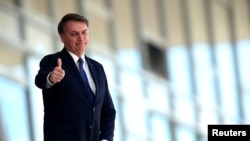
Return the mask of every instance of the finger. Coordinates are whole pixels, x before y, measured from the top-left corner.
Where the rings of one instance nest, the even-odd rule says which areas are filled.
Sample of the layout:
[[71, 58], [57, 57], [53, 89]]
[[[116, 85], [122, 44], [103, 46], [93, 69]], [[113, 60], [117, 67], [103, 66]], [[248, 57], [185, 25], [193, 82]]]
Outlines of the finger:
[[52, 76], [53, 80], [52, 78], [53, 82], [60, 82], [61, 78], [62, 79], [60, 75], [55, 74], [53, 75]]
[[55, 69], [55, 70], [53, 74], [53, 76], [57, 79], [62, 79], [64, 77], [65, 73], [63, 69], [59, 69], [58, 67], [56, 68]]
[[61, 69], [62, 67], [62, 62], [60, 58], [58, 58], [57, 63], [57, 67]]

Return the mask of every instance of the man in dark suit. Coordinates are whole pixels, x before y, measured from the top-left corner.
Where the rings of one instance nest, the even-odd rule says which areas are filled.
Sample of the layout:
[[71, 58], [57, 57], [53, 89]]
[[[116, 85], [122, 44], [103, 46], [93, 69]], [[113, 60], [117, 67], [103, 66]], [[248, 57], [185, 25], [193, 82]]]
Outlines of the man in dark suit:
[[44, 141], [113, 141], [115, 122], [115, 118], [116, 112], [109, 90], [105, 73], [101, 64], [85, 55], [85, 51], [89, 41], [88, 21], [85, 17], [78, 14], [71, 13], [64, 16], [58, 24], [58, 30], [61, 40], [64, 44], [64, 48], [59, 52], [47, 55], [40, 61], [40, 68], [36, 76], [35, 81], [36, 86], [42, 89], [44, 106]]

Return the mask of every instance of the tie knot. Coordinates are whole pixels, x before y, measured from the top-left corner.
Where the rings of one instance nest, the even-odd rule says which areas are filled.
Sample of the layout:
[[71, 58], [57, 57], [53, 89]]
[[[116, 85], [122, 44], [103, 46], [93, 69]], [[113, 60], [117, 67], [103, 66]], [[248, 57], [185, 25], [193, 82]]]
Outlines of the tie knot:
[[78, 59], [79, 64], [83, 64], [83, 59], [81, 58]]

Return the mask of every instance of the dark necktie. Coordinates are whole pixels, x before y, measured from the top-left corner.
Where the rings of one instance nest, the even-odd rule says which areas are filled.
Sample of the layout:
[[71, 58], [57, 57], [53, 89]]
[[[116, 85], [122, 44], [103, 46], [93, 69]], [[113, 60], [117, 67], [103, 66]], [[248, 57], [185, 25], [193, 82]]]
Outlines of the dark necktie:
[[89, 84], [87, 76], [83, 68], [83, 62], [82, 58], [80, 58], [78, 59], [79, 67], [80, 74], [83, 80], [85, 86], [87, 90], [89, 95], [92, 102], [94, 101], [95, 96]]

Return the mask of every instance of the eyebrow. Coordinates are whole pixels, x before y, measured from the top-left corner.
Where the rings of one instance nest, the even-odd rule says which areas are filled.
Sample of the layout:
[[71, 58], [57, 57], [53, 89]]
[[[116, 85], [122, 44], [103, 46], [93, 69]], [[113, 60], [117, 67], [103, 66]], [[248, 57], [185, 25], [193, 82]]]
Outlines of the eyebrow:
[[[82, 31], [79, 32], [85, 32], [90, 30], [86, 29]], [[80, 31], [73, 30], [71, 32], [70, 30], [70, 34], [72, 32], [78, 32]]]

